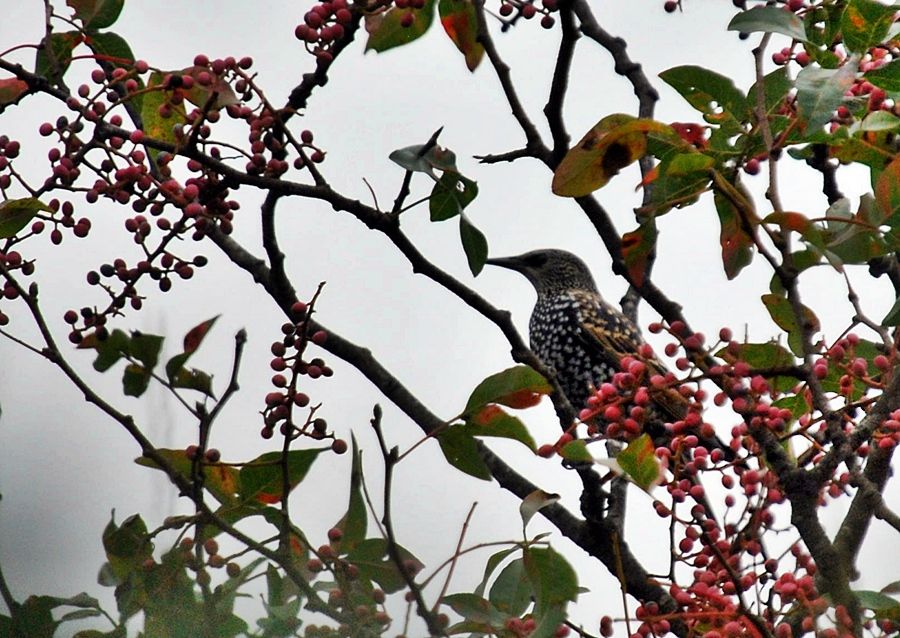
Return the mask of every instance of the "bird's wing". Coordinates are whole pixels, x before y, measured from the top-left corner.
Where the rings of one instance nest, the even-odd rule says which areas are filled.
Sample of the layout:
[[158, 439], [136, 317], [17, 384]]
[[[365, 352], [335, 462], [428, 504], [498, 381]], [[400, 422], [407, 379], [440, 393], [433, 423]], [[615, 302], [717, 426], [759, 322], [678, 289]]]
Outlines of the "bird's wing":
[[[618, 311], [599, 300], [591, 300], [592, 312], [583, 313], [580, 323], [581, 330], [579, 336], [585, 349], [594, 356], [605, 360], [613, 370], [620, 370], [620, 360], [626, 356], [637, 356], [640, 345], [644, 342], [636, 326]], [[684, 417], [687, 411], [688, 401], [676, 391], [670, 388], [651, 389], [651, 396], [654, 402], [661, 410], [666, 418], [676, 420]], [[644, 359], [650, 375], [665, 374], [667, 368], [655, 357], [649, 360]]]

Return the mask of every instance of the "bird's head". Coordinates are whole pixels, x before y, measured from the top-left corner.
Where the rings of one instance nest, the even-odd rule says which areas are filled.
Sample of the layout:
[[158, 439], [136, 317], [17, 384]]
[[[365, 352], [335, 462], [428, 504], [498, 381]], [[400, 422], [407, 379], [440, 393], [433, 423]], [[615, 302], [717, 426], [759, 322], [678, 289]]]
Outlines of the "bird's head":
[[585, 263], [575, 255], [566, 251], [554, 249], [538, 249], [517, 256], [487, 259], [485, 263], [517, 271], [522, 274], [532, 283], [539, 295], [573, 289], [580, 289], [596, 292], [596, 287], [592, 277]]

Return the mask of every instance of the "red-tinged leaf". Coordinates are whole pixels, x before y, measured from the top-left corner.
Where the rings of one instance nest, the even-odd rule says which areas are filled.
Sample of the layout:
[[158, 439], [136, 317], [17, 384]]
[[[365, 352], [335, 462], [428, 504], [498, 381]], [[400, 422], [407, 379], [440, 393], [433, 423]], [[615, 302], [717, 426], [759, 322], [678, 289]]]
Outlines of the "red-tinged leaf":
[[889, 163], [877, 178], [874, 189], [876, 202], [887, 224], [896, 226], [900, 220], [896, 215], [900, 209], [900, 156]]
[[0, 202], [0, 239], [6, 239], [12, 237], [26, 226], [40, 211], [53, 212], [49, 207], [36, 198], [24, 198], [22, 199], [10, 199]]
[[587, 195], [603, 186], [623, 168], [644, 156], [647, 150], [647, 136], [653, 132], [665, 136], [673, 135], [672, 129], [667, 125], [647, 119], [636, 119], [626, 114], [612, 114], [599, 121], [566, 155], [555, 170], [552, 185], [553, 192], [559, 196], [578, 197]]
[[[240, 497], [246, 501], [256, 501], [267, 504], [277, 503], [283, 495], [284, 478], [283, 473], [282, 452], [270, 452], [259, 456], [241, 469], [239, 475]], [[289, 490], [291, 490], [303, 480], [319, 454], [323, 453], [327, 448], [315, 449], [295, 450], [287, 452], [287, 474]]]
[[662, 471], [651, 437], [646, 433], [631, 442], [616, 456], [616, 460], [621, 468], [635, 484], [646, 490], [658, 484], [662, 478]]
[[497, 402], [508, 407], [515, 409], [525, 409], [539, 404], [545, 394], [525, 389], [513, 392], [503, 397], [498, 398]]
[[517, 418], [507, 413], [501, 408], [495, 404], [489, 404], [470, 416], [464, 425], [454, 427], [472, 436], [479, 436], [500, 437], [515, 440], [527, 446], [532, 452], [536, 452], [536, 444], [523, 423]]
[[86, 30], [95, 30], [110, 27], [118, 18], [124, 5], [124, 0], [67, 0], [66, 5], [73, 9], [75, 18], [81, 21]]
[[842, 40], [844, 45], [849, 51], [864, 55], [870, 48], [883, 42], [888, 35], [890, 29], [894, 22], [896, 11], [896, 7], [888, 5], [872, 0], [849, 0], [840, 20]]
[[751, 263], [753, 256], [754, 241], [745, 228], [741, 220], [740, 214], [732, 201], [716, 190], [714, 194], [714, 201], [720, 222], [720, 241], [723, 266], [728, 279], [734, 279], [742, 269]]
[[766, 216], [763, 220], [764, 223], [771, 223], [779, 225], [782, 229], [789, 230], [802, 234], [806, 234], [812, 225], [810, 219], [801, 213], [793, 212], [777, 212]]
[[[204, 486], [214, 498], [224, 505], [232, 504], [236, 502], [239, 491], [239, 473], [234, 467], [223, 464], [218, 464], [211, 466], [203, 466]], [[192, 461], [187, 457], [186, 450], [182, 449], [157, 449], [158, 453], [184, 478], [191, 479]], [[134, 460], [139, 465], [155, 469], [161, 469], [159, 465], [147, 456], [141, 456]]]
[[0, 80], [0, 107], [14, 103], [28, 90], [28, 84], [16, 78], [5, 78]]
[[365, 51], [372, 50], [380, 53], [389, 49], [407, 44], [421, 37], [428, 29], [433, 21], [435, 0], [426, 0], [425, 5], [420, 9], [392, 7], [386, 11], [365, 16], [365, 29], [370, 34], [366, 44]]
[[549, 394], [553, 389], [542, 376], [529, 366], [518, 365], [488, 377], [475, 388], [469, 398], [464, 413], [470, 413], [490, 403], [503, 403], [509, 396], [523, 391], [527, 391], [540, 394]]
[[477, 41], [477, 14], [472, 0], [439, 0], [439, 13], [442, 25], [445, 31], [465, 58], [467, 68], [472, 72], [479, 65], [484, 53], [484, 48], [481, 43]]
[[622, 238], [622, 254], [631, 282], [638, 287], [643, 284], [647, 271], [650, 256], [656, 245], [657, 231], [654, 219], [651, 218], [635, 230], [624, 234]]
[[505, 415], [505, 412], [497, 404], [490, 404], [485, 406], [473, 414], [470, 419], [470, 422], [479, 426], [487, 426], [494, 420], [500, 416]]
[[216, 316], [201, 323], [191, 329], [185, 336], [183, 342], [183, 348], [185, 353], [194, 353], [199, 347], [205, 337], [214, 325], [220, 315]]
[[[170, 92], [163, 88], [166, 77], [170, 74], [154, 71], [147, 80], [147, 89], [154, 89], [143, 94], [141, 102], [141, 117], [144, 126], [143, 130], [145, 134], [159, 141], [175, 144], [177, 140], [174, 129], [175, 125], [185, 122], [184, 110], [181, 105], [176, 106], [168, 105]], [[172, 113], [168, 117], [164, 117], [160, 110], [165, 105], [170, 106]], [[151, 149], [150, 153], [155, 156], [159, 152]]]

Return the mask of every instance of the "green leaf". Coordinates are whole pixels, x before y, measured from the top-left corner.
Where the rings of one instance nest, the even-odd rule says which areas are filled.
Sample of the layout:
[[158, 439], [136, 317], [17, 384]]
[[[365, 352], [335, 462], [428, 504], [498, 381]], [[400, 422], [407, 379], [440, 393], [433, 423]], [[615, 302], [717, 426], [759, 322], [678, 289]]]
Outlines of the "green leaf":
[[887, 327], [896, 326], [900, 325], [900, 297], [898, 297], [893, 305], [881, 322], [881, 325]]
[[148, 389], [152, 376], [151, 371], [143, 366], [136, 364], [129, 364], [124, 370], [122, 379], [123, 385], [123, 391], [126, 396], [140, 397]]
[[[202, 465], [202, 472], [204, 479], [204, 486], [217, 501], [224, 505], [236, 504], [240, 489], [239, 484], [241, 480], [238, 471], [233, 467], [222, 463], [212, 465]], [[187, 479], [191, 479], [192, 467], [192, 461], [187, 456], [185, 449], [169, 449], [159, 448], [155, 451], [165, 459], [168, 463], [178, 474]], [[135, 464], [154, 469], [162, 469], [155, 461], [145, 455], [135, 459]]]
[[707, 122], [720, 123], [730, 120], [735, 123], [748, 121], [752, 113], [747, 99], [730, 78], [699, 66], [687, 65], [671, 68], [659, 74], [660, 78], [682, 95], [694, 108], [703, 113]]
[[[394, 562], [389, 558], [387, 540], [380, 538], [365, 539], [357, 545], [346, 557], [347, 562], [355, 565], [359, 568], [361, 576], [377, 582], [386, 593], [393, 593], [406, 587], [406, 583]], [[398, 545], [397, 550], [403, 562], [419, 570], [424, 566], [413, 554], [403, 547]]]
[[107, 28], [116, 22], [124, 5], [124, 0], [66, 0], [66, 4], [74, 10], [74, 17], [82, 22], [85, 30], [90, 31]]
[[872, 70], [864, 74], [864, 79], [888, 92], [895, 93], [900, 92], [900, 60], [896, 59], [883, 66]]
[[29, 87], [27, 83], [16, 78], [5, 78], [0, 80], [0, 110], [5, 106], [17, 102], [20, 97], [28, 92]]
[[155, 335], [137, 332], [134, 332], [130, 340], [128, 349], [131, 356], [144, 364], [145, 367], [152, 371], [158, 362], [159, 355], [164, 339], [162, 336]]
[[585, 441], [581, 439], [576, 439], [563, 445], [559, 451], [559, 455], [566, 460], [576, 463], [593, 463], [594, 459], [588, 449]]
[[192, 368], [182, 368], [175, 373], [169, 380], [173, 387], [189, 389], [198, 391], [212, 398], [217, 398], [212, 387], [212, 376], [204, 371]]
[[437, 179], [433, 170], [435, 168], [442, 171], [458, 173], [455, 154], [450, 150], [434, 144], [423, 154], [424, 145], [414, 145], [392, 151], [389, 155], [389, 159], [408, 171], [425, 173]]
[[509, 617], [520, 616], [525, 613], [532, 601], [533, 590], [530, 582], [526, 575], [524, 561], [520, 559], [516, 559], [507, 564], [498, 576], [490, 590], [489, 599], [495, 608]]
[[632, 283], [637, 286], [641, 286], [647, 273], [650, 258], [656, 246], [656, 239], [658, 234], [655, 219], [651, 217], [635, 230], [624, 234], [622, 238], [622, 255]]
[[121, 527], [116, 524], [113, 516], [102, 533], [102, 541], [110, 568], [115, 577], [121, 582], [127, 577], [130, 572], [140, 567], [145, 559], [152, 557], [153, 547], [146, 525], [138, 514], [123, 520]]
[[477, 183], [455, 172], [445, 171], [435, 184], [429, 199], [430, 219], [434, 222], [446, 220], [461, 214], [463, 210], [478, 195]]
[[504, 560], [514, 552], [518, 551], [518, 547], [513, 547], [508, 549], [502, 550], [490, 556], [486, 562], [482, 580], [476, 588], [474, 594], [482, 595], [493, 572]]
[[446, 33], [464, 56], [467, 67], [470, 71], [474, 71], [482, 60], [484, 52], [484, 48], [477, 38], [477, 14], [472, 0], [439, 0], [438, 6], [441, 23]]
[[[773, 342], [765, 343], [743, 343], [738, 345], [736, 355], [731, 353], [729, 348], [721, 348], [715, 355], [730, 363], [740, 360], [745, 362], [753, 368], [763, 370], [782, 368], [793, 366], [796, 362], [794, 355], [782, 346]], [[778, 391], [788, 391], [798, 382], [794, 377], [779, 376], [768, 379], [771, 386]]]
[[462, 428], [464, 432], [473, 436], [500, 437], [515, 440], [527, 446], [532, 452], [536, 452], [536, 446], [534, 441], [524, 424], [517, 418], [507, 413], [496, 404], [490, 404], [468, 415], [465, 425], [455, 427]]
[[95, 349], [98, 355], [93, 363], [94, 369], [99, 372], [104, 372], [109, 369], [123, 357], [128, 351], [130, 337], [120, 329], [114, 329], [105, 340], [98, 339], [94, 334], [89, 335], [78, 344], [77, 349]]
[[730, 22], [727, 29], [744, 33], [760, 32], [777, 33], [784, 35], [796, 40], [807, 41], [807, 37], [804, 25], [801, 19], [794, 13], [775, 6], [758, 6], [737, 14]]
[[[777, 110], [781, 108], [795, 86], [785, 66], [781, 66], [766, 75], [763, 79], [764, 101], [766, 113], [771, 116], [776, 114]], [[746, 98], [747, 103], [750, 108], [756, 107], [758, 84], [754, 83], [748, 91]]]
[[754, 245], [753, 238], [747, 233], [741, 220], [740, 213], [732, 201], [717, 190], [714, 194], [714, 200], [720, 223], [720, 241], [723, 265], [726, 276], [729, 280], [733, 279], [739, 274], [741, 270], [752, 262], [754, 251]]
[[788, 395], [773, 401], [772, 405], [779, 408], [786, 408], [791, 411], [791, 419], [796, 419], [805, 414], [809, 413], [811, 407], [804, 393]]
[[[169, 74], [157, 71], [153, 71], [147, 81], [147, 91], [142, 95], [141, 104], [141, 115], [144, 133], [154, 139], [167, 143], [175, 145], [177, 141], [174, 128], [176, 124], [184, 123], [184, 113], [182, 106], [171, 106], [172, 114], [165, 118], [160, 112], [161, 107], [169, 103], [169, 92], [163, 88], [165, 80]], [[148, 151], [155, 157], [160, 152], [152, 149]]]
[[503, 627], [504, 623], [508, 617], [492, 605], [489, 601], [474, 593], [458, 593], [445, 596], [441, 602], [447, 605], [468, 622], [483, 625], [486, 629]]
[[105, 33], [96, 33], [91, 36], [87, 43], [93, 52], [98, 55], [110, 58], [114, 58], [113, 62], [118, 65], [128, 65], [134, 62], [135, 58], [130, 46], [124, 38], [112, 32]]
[[[245, 501], [256, 501], [267, 504], [277, 503], [282, 499], [284, 484], [282, 466], [283, 452], [269, 452], [258, 457], [242, 468], [239, 472], [239, 490], [241, 499]], [[316, 459], [326, 448], [316, 449], [294, 450], [287, 452], [287, 469], [288, 489], [291, 490], [303, 480]]]
[[[435, 4], [436, 0], [426, 0], [425, 5], [420, 9], [393, 7], [382, 13], [366, 15], [366, 29], [369, 34], [365, 50], [373, 50], [380, 53], [389, 49], [407, 44], [421, 37], [428, 29], [433, 21]], [[403, 26], [404, 19], [408, 19], [408, 15], [412, 17], [412, 22], [407, 26]]]
[[490, 471], [481, 458], [479, 453], [477, 440], [470, 434], [459, 427], [452, 426], [445, 429], [436, 436], [442, 452], [450, 465], [463, 472], [477, 478], [490, 481], [492, 477]]
[[888, 111], [880, 110], [868, 113], [858, 125], [858, 131], [893, 131], [900, 127], [900, 118]]
[[860, 54], [865, 54], [871, 47], [881, 43], [885, 40], [894, 21], [896, 7], [882, 4], [873, 0], [849, 0], [840, 21], [840, 26], [844, 45], [849, 51]]
[[482, 408], [490, 403], [500, 403], [514, 408], [522, 405], [523, 393], [530, 397], [536, 394], [541, 395], [552, 393], [552, 386], [537, 372], [532, 368], [526, 365], [517, 365], [485, 378], [471, 393], [463, 413], [470, 414]]
[[361, 461], [361, 455], [355, 435], [351, 433], [352, 449], [352, 462], [350, 479], [349, 500], [346, 514], [333, 526], [341, 530], [343, 534], [338, 546], [344, 552], [351, 551], [360, 542], [364, 539], [367, 529], [367, 510], [362, 491], [363, 472]]
[[46, 78], [54, 84], [60, 81], [71, 63], [73, 49], [84, 40], [81, 33], [76, 31], [56, 32], [50, 34], [49, 45], [46, 39], [42, 40], [37, 51], [35, 65], [35, 74]]
[[876, 618], [883, 618], [900, 619], [900, 602], [895, 599], [880, 592], [865, 590], [858, 590], [853, 592], [863, 608], [876, 612]]
[[655, 453], [655, 447], [650, 436], [645, 433], [628, 444], [626, 448], [617, 454], [615, 459], [622, 469], [634, 483], [646, 491], [659, 483], [662, 477], [661, 467]]
[[788, 344], [796, 356], [803, 356], [802, 341], [802, 330], [806, 329], [812, 332], [818, 331], [820, 325], [818, 319], [811, 309], [803, 305], [803, 322], [806, 326], [801, 326], [798, 322], [790, 302], [784, 296], [770, 293], [762, 296], [761, 298], [775, 324], [788, 333]]
[[858, 59], [854, 54], [840, 68], [832, 70], [811, 66], [806, 67], [799, 72], [796, 80], [798, 105], [801, 116], [807, 121], [807, 133], [811, 134], [821, 130], [832, 117], [836, 109], [843, 102], [845, 93], [852, 85], [856, 78]]
[[52, 212], [51, 208], [43, 203], [39, 199], [30, 197], [19, 199], [8, 199], [0, 203], [0, 239], [6, 239], [14, 236], [22, 229], [40, 212]]
[[467, 262], [473, 276], [477, 276], [482, 270], [488, 256], [488, 246], [486, 238], [483, 233], [470, 222], [464, 214], [460, 216], [460, 236], [462, 245], [467, 258]]
[[558, 607], [575, 600], [579, 593], [576, 572], [561, 554], [549, 547], [527, 547], [522, 550], [525, 570], [535, 594], [535, 612], [538, 616], [542, 615], [551, 608]]

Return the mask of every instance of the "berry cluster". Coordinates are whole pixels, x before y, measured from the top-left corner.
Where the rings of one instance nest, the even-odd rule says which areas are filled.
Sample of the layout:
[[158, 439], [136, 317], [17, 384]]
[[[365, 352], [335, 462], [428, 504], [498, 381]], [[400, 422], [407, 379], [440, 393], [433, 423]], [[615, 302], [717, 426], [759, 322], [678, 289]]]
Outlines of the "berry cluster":
[[[354, 20], [353, 12], [347, 0], [327, 0], [316, 5], [304, 15], [304, 21], [295, 28], [295, 37], [305, 44], [307, 51], [323, 62], [330, 63], [334, 57], [331, 49], [335, 42], [343, 38], [347, 27]], [[398, 0], [397, 4], [398, 8], [401, 2], [408, 2], [411, 0]], [[424, 0], [412, 0], [420, 3], [424, 6]]]
[[527, 20], [534, 18], [538, 14], [542, 15], [540, 22], [541, 26], [546, 29], [552, 28], [555, 24], [555, 19], [552, 14], [558, 11], [559, 0], [541, 0], [541, 8], [537, 7], [533, 0], [503, 0], [499, 10], [500, 15], [511, 20], [521, 17]]
[[[188, 536], [184, 536], [178, 543], [176, 550], [178, 560], [182, 565], [196, 574], [195, 579], [200, 586], [205, 587], [210, 585], [212, 578], [207, 568], [218, 569], [225, 568], [228, 577], [235, 578], [241, 573], [240, 565], [234, 561], [230, 561], [219, 553], [219, 543], [215, 539], [210, 538], [201, 543]], [[145, 559], [142, 564], [143, 570], [151, 573], [157, 570], [161, 572], [167, 571], [166, 565], [156, 562], [151, 556]], [[175, 528], [184, 526], [184, 517], [170, 517], [166, 522], [166, 527]]]
[[[788, 619], [800, 607], [805, 611], [804, 630], [835, 631], [827, 635], [846, 636], [852, 627], [846, 609], [830, 606], [815, 588], [816, 564], [798, 543], [790, 547], [793, 565], [772, 556], [761, 541], [775, 525], [775, 509], [787, 500], [779, 475], [763, 462], [753, 465], [764, 432], [780, 441], [806, 440], [809, 446], [808, 462], [815, 464], [824, 456], [821, 440], [827, 425], [812, 409], [806, 388], [801, 382], [786, 391], [783, 378], [752, 366], [743, 358], [749, 351], [723, 327], [715, 344], [707, 346], [704, 334], [690, 332], [682, 322], [652, 324], [649, 331], [672, 336], [664, 349], [679, 371], [690, 371], [687, 379], [677, 379], [673, 373], [655, 374], [651, 371], [659, 366], [646, 343], [636, 355], [624, 357], [612, 380], [598, 388], [579, 415], [590, 435], [629, 440], [642, 432], [660, 392], [677, 393], [688, 403], [685, 416], [665, 425], [670, 439], [655, 451], [664, 467], [669, 466], [673, 478], [665, 484], [670, 503], [653, 502], [658, 516], [678, 523], [681, 532], [673, 549], [675, 561], [691, 570], [692, 582], [685, 587], [670, 582], [670, 594], [681, 607], [678, 619], [703, 628], [703, 636], [717, 638], [751, 635], [758, 630], [742, 612], [737, 597], [745, 591], [774, 602], [765, 608], [762, 617], [775, 636], [792, 636]], [[849, 332], [829, 347], [823, 342], [816, 344], [821, 353], [810, 372], [846, 403], [863, 400], [867, 389], [884, 389], [883, 375], [892, 368], [893, 355], [878, 353], [877, 347]], [[713, 438], [713, 426], [702, 419], [708, 394], [699, 386], [711, 379], [720, 387], [712, 399], [717, 406], [729, 405], [742, 420], [732, 428], [730, 449], [744, 456], [724, 464], [726, 450], [708, 448], [702, 443]], [[641, 623], [634, 636], [663, 635], [670, 630], [671, 614], [662, 614], [654, 602], [639, 607], [635, 615]], [[720, 476], [726, 510], [722, 523], [705, 510], [706, 492], [698, 477], [714, 472]], [[900, 410], [896, 410], [873, 431], [872, 438], [880, 448], [890, 449], [900, 443]], [[824, 482], [818, 503], [849, 494], [850, 472], [843, 472]], [[555, 444], [541, 446], [538, 454], [551, 457], [575, 437], [566, 431]], [[702, 369], [697, 365], [715, 352], [724, 362]], [[601, 622], [600, 635], [612, 636], [613, 620], [606, 616]], [[680, 503], [691, 503], [689, 518], [683, 518], [675, 512]], [[844, 420], [847, 435], [859, 424], [848, 416]], [[749, 505], [739, 509], [735, 492], [740, 493]], [[858, 448], [859, 457], [866, 457], [868, 443]], [[822, 630], [818, 621], [832, 627]], [[804, 399], [798, 409], [796, 399]]]
[[267, 439], [273, 436], [277, 426], [281, 435], [293, 439], [304, 435], [317, 440], [332, 438], [332, 450], [339, 455], [345, 453], [348, 448], [346, 441], [328, 433], [327, 420], [315, 416], [319, 406], [312, 407], [304, 419], [294, 419], [294, 408], [306, 408], [310, 403], [310, 396], [297, 388], [301, 378], [305, 376], [312, 380], [332, 376], [333, 372], [320, 357], [308, 361], [303, 358], [309, 342], [321, 346], [327, 339], [327, 332], [320, 330], [310, 333], [308, 321], [313, 312], [318, 292], [310, 303], [296, 301], [291, 308], [292, 321], [282, 324], [283, 339], [272, 343], [271, 351], [274, 356], [269, 366], [276, 372], [271, 381], [276, 389], [265, 396], [265, 408], [262, 412], [264, 423], [260, 436]]
[[[374, 586], [366, 579], [360, 577], [360, 570], [358, 566], [341, 557], [347, 553], [341, 550], [343, 531], [336, 526], [328, 531], [329, 543], [321, 545], [313, 551], [314, 556], [307, 561], [306, 569], [313, 574], [327, 573], [330, 578], [331, 587], [327, 591], [329, 604], [350, 621], [336, 628], [307, 626], [304, 636], [318, 638], [357, 635], [380, 635], [392, 621], [385, 608], [386, 592], [380, 588]], [[415, 561], [408, 561], [407, 567], [413, 575], [420, 570], [422, 565]]]

